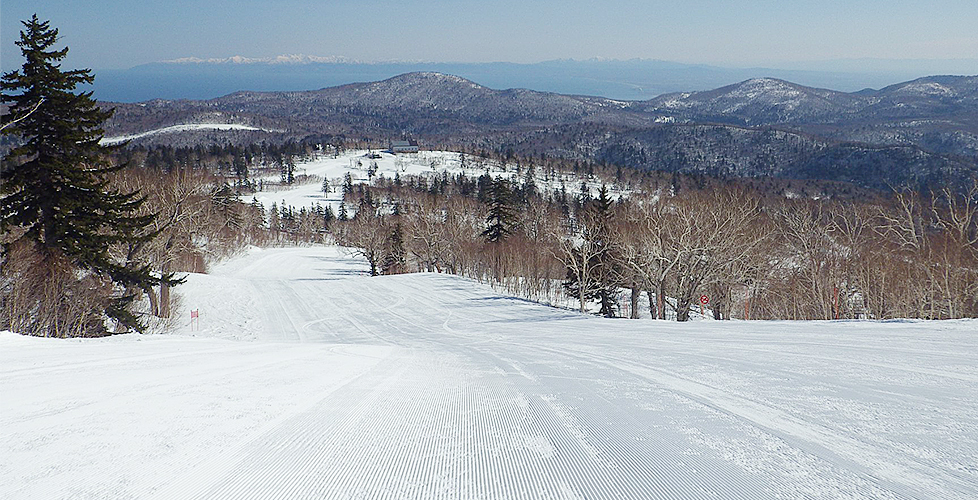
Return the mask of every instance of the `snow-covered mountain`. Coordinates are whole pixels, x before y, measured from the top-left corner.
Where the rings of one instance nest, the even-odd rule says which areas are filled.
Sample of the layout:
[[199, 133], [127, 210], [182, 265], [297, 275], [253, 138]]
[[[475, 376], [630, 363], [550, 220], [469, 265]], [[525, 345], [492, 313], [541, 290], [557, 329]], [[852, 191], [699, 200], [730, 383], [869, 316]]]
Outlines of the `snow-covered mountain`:
[[732, 121], [750, 125], [775, 124], [789, 122], [827, 120], [836, 121], [852, 114], [875, 102], [877, 98], [823, 89], [812, 88], [773, 78], [760, 78], [746, 81], [709, 91], [672, 94], [661, 96], [646, 103], [651, 107], [650, 111], [695, 120]]
[[[201, 123], [201, 117], [219, 113], [232, 122], [283, 133], [264, 135], [236, 135], [243, 140], [297, 140], [310, 135], [328, 133], [385, 140], [406, 135], [432, 143], [447, 142], [533, 155], [546, 154], [576, 160], [591, 160], [640, 168], [754, 177], [780, 174], [792, 178], [846, 181], [877, 188], [906, 183], [925, 186], [960, 181], [978, 172], [978, 77], [930, 77], [873, 91], [850, 93], [808, 87], [773, 78], [753, 79], [709, 91], [670, 94], [646, 101], [628, 101], [516, 89], [496, 90], [461, 77], [434, 72], [414, 72], [379, 81], [292, 92], [239, 92], [208, 101], [154, 101], [150, 103], [117, 105], [117, 113], [107, 126], [110, 135], [125, 136], [187, 123]], [[187, 135], [183, 143], [201, 140]]]
[[270, 117], [298, 117], [313, 121], [325, 120], [356, 121], [369, 117], [381, 128], [393, 129], [404, 128], [423, 133], [446, 133], [463, 129], [481, 130], [522, 125], [548, 125], [596, 120], [606, 122], [641, 122], [644, 118], [627, 112], [627, 103], [595, 97], [573, 96], [522, 89], [495, 90], [457, 76], [431, 72], [417, 72], [397, 76], [383, 81], [352, 84], [312, 91], [277, 93], [239, 92], [207, 102], [218, 109], [232, 109]]

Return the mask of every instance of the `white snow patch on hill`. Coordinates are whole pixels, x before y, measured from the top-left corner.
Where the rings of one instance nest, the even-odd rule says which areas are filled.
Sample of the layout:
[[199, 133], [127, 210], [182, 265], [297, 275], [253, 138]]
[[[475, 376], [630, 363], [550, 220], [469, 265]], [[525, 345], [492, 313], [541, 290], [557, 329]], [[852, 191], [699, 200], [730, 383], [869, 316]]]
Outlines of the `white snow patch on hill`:
[[100, 140], [100, 144], [105, 145], [113, 145], [128, 141], [155, 135], [181, 132], [205, 130], [220, 130], [224, 131], [231, 130], [263, 131], [270, 132], [275, 131], [241, 124], [228, 124], [216, 123], [212, 124], [202, 123], [200, 124], [186, 124], [170, 126], [130, 135], [107, 137]]
[[[522, 183], [525, 179], [525, 170], [518, 171], [514, 164], [507, 164], [467, 155], [463, 164], [463, 155], [457, 152], [443, 151], [422, 151], [418, 153], [396, 154], [376, 151], [351, 150], [335, 158], [325, 155], [296, 162], [296, 176], [306, 175], [316, 178], [314, 182], [300, 183], [289, 186], [280, 184], [281, 176], [277, 174], [264, 177], [264, 187], [262, 191], [242, 196], [241, 201], [249, 203], [256, 199], [267, 209], [274, 203], [297, 208], [329, 205], [336, 213], [342, 200], [342, 186], [345, 175], [349, 173], [354, 184], [368, 184], [374, 182], [382, 176], [389, 180], [398, 176], [423, 176], [430, 180], [444, 175], [453, 176], [461, 174], [474, 179], [487, 172], [494, 178], [503, 178]], [[602, 184], [596, 178], [590, 179], [570, 173], [554, 173], [549, 176], [543, 168], [537, 167], [533, 178], [539, 192], [551, 193], [564, 187], [570, 200], [580, 194], [582, 180], [586, 185], [592, 196], [596, 196]], [[614, 199], [630, 193], [625, 186], [608, 185], [609, 195]], [[322, 178], [329, 180], [330, 192], [325, 194], [322, 189]], [[375, 176], [371, 178], [368, 173], [373, 162], [377, 165]]]

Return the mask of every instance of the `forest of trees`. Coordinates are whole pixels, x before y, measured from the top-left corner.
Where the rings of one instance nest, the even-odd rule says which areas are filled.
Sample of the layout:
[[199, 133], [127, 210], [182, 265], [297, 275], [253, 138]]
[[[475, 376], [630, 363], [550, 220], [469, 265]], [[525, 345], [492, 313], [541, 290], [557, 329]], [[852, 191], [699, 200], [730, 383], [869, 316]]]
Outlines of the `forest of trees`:
[[[344, 201], [337, 214], [327, 206], [295, 207], [244, 202], [251, 189], [225, 168], [204, 164], [134, 162], [132, 151], [114, 155], [129, 161], [129, 167], [112, 175], [113, 185], [125, 192], [137, 190], [147, 198], [140, 213], [157, 214], [151, 227], [159, 235], [150, 242], [117, 249], [118, 254], [149, 265], [157, 276], [199, 271], [246, 246], [340, 243], [367, 261], [373, 275], [421, 271], [453, 273], [488, 283], [507, 293], [554, 305], [576, 304], [574, 308], [611, 317], [637, 317], [644, 306], [652, 318], [689, 320], [702, 294], [710, 297], [709, 312], [717, 319], [953, 318], [978, 316], [978, 182], [967, 193], [946, 190], [930, 193], [901, 191], [856, 199], [789, 197], [739, 181], [629, 171], [608, 166], [541, 159], [499, 158], [486, 162], [486, 173], [477, 178], [456, 175], [377, 177], [369, 184], [354, 184], [350, 178], [332, 188], [343, 193]], [[532, 170], [616, 185], [615, 189], [544, 190], [537, 187]], [[163, 283], [141, 288], [156, 318], [170, 317], [170, 285]], [[329, 148], [305, 145], [294, 157], [301, 164], [303, 156]], [[504, 165], [522, 175], [494, 176], [492, 165]], [[252, 174], [266, 165], [253, 157], [248, 167]], [[147, 158], [168, 154], [135, 152]]]
[[[703, 294], [710, 298], [710, 310], [716, 319], [958, 318], [978, 316], [978, 181], [966, 192], [942, 191], [923, 194], [905, 190], [863, 201], [777, 197], [731, 182], [700, 188], [679, 184], [647, 185], [613, 201], [604, 187], [593, 198], [586, 193], [569, 201], [561, 192], [542, 193], [486, 175], [476, 180], [449, 176], [429, 182], [422, 178], [379, 182], [351, 193], [347, 203], [358, 208], [349, 221], [337, 221], [332, 232], [340, 243], [359, 248], [375, 269], [387, 272], [380, 264], [388, 259], [394, 244], [406, 250], [406, 269], [450, 272], [494, 283], [511, 293], [555, 304], [571, 296], [583, 312], [595, 305], [603, 315], [618, 316], [622, 304], [636, 318], [639, 299], [644, 292], [652, 317], [687, 320]], [[500, 200], [508, 200], [509, 207], [499, 209]]]

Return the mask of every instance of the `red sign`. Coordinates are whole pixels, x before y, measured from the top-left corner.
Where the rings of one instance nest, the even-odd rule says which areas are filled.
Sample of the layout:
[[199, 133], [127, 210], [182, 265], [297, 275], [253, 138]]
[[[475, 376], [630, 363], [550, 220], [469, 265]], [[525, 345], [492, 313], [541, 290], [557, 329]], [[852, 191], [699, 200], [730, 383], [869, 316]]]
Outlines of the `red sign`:
[[700, 299], [699, 299], [701, 304], [703, 305], [707, 305], [709, 302], [709, 297], [706, 295], [701, 295]]
[[190, 312], [192, 320], [194, 318], [198, 318], [199, 316], [198, 310], [193, 310]]

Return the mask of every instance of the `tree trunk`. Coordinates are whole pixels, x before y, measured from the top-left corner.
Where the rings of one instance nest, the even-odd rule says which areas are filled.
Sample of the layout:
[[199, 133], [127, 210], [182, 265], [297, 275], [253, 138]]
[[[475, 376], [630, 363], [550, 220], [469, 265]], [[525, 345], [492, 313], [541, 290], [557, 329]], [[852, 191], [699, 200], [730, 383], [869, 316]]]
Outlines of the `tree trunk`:
[[666, 297], [665, 286], [664, 282], [660, 282], [658, 286], [657, 293], [657, 304], [659, 312], [659, 318], [663, 320], [667, 320], [665, 311], [666, 303]]
[[170, 318], [171, 314], [170, 301], [170, 288], [168, 284], [164, 283], [162, 283], [160, 288], [159, 318]]
[[[159, 313], [158, 317], [166, 319], [171, 317], [170, 286], [165, 282], [160, 285], [159, 306]], [[169, 263], [162, 265], [161, 272], [161, 276], [167, 276], [169, 267]]]
[[689, 320], [690, 312], [690, 307], [691, 301], [687, 298], [682, 298], [676, 297], [676, 320], [680, 322], [684, 322]]
[[147, 295], [149, 299], [150, 303], [151, 314], [155, 317], [161, 317], [160, 315], [159, 300], [154, 288], [151, 286], [147, 286], [144, 290]]
[[631, 289], [631, 308], [630, 319], [639, 319], [638, 307], [638, 303], [641, 291], [640, 283], [633, 283]]

